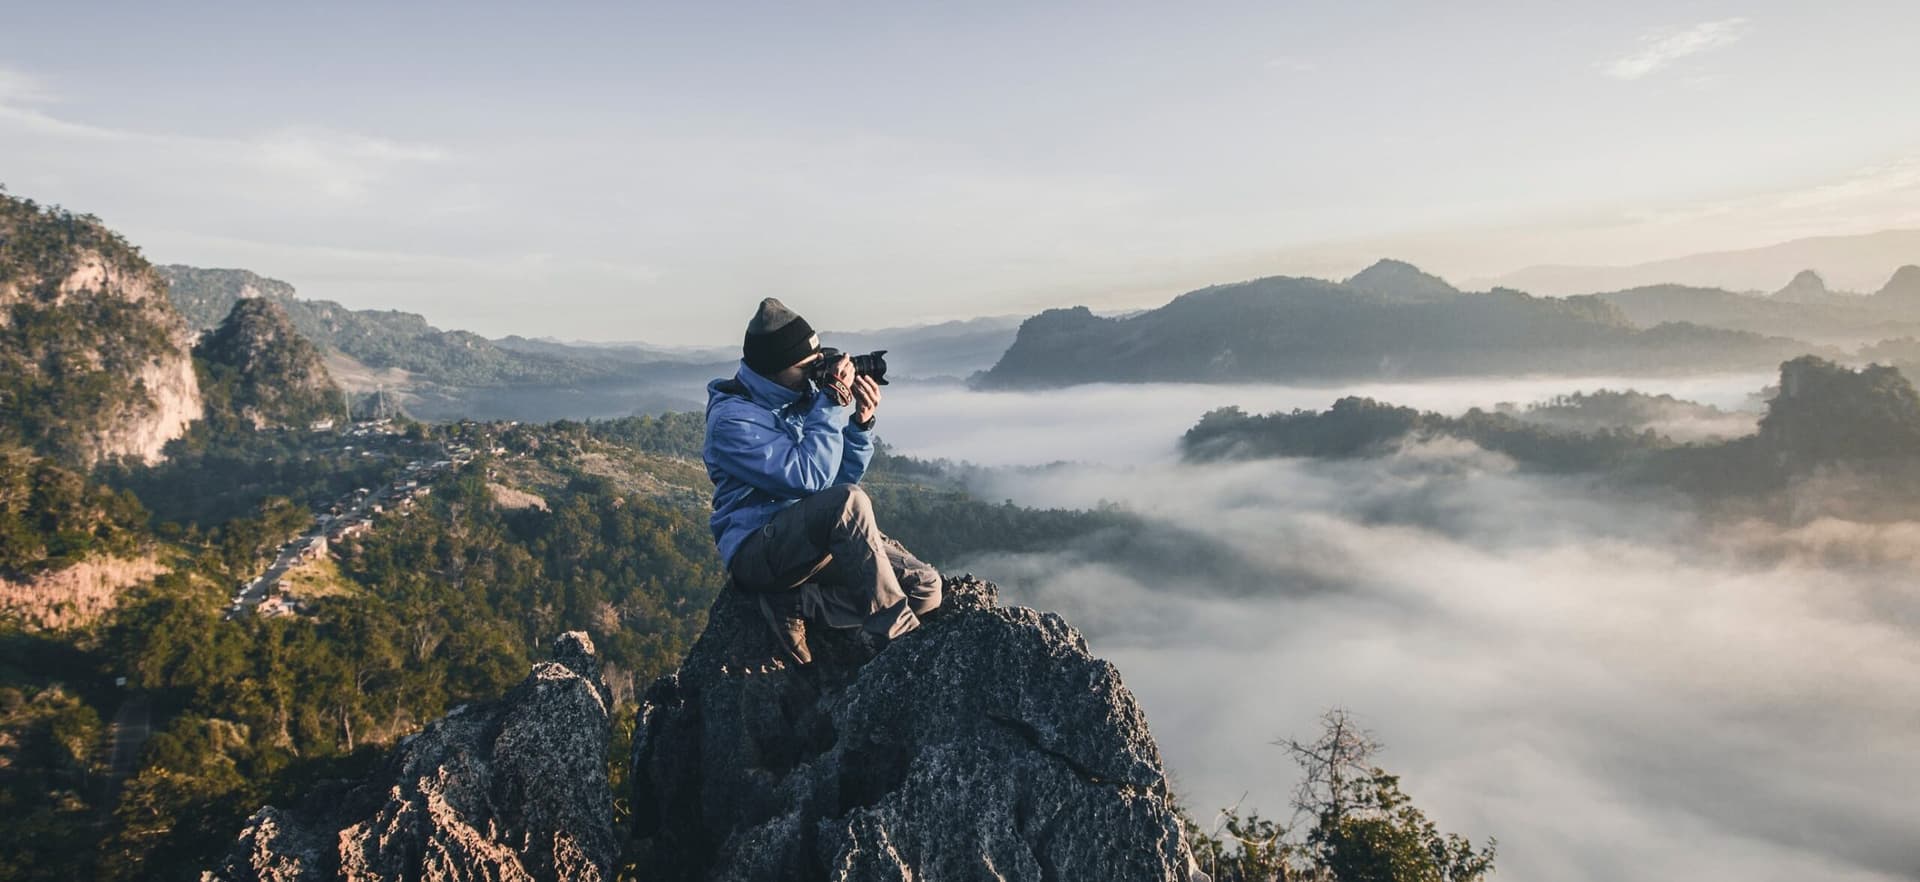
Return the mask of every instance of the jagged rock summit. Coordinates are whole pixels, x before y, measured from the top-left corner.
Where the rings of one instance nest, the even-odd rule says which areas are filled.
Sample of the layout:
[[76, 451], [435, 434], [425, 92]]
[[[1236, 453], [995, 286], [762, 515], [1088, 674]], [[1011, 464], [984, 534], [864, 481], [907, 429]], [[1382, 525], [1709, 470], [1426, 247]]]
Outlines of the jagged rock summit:
[[496, 701], [462, 707], [401, 742], [376, 773], [366, 780], [319, 787], [294, 809], [263, 808], [251, 816], [225, 861], [201, 879], [301, 882], [308, 880], [604, 880], [613, 878], [618, 851], [607, 770], [610, 696], [600, 678], [594, 647], [585, 632], [568, 632], [555, 640], [553, 660], [536, 664], [524, 682]]
[[641, 704], [632, 754], [637, 865], [647, 879], [683, 880], [1184, 880], [1195, 878], [1159, 754], [1140, 709], [1111, 665], [1090, 655], [1082, 637], [1056, 614], [998, 605], [995, 586], [967, 576], [947, 579], [947, 603], [920, 628], [866, 661], [848, 634], [814, 630], [815, 663], [803, 671], [775, 662], [769, 632], [750, 601], [729, 590], [714, 604], [706, 630], [678, 671], [654, 683]]

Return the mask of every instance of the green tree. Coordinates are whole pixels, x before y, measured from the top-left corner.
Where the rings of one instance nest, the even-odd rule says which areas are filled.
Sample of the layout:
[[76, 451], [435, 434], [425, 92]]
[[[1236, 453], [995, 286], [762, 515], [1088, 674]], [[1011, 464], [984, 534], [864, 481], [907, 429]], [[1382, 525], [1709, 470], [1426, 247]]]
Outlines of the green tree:
[[[1483, 849], [1459, 834], [1442, 833], [1400, 788], [1399, 778], [1372, 763], [1380, 746], [1345, 710], [1333, 709], [1322, 715], [1320, 734], [1308, 743], [1286, 738], [1274, 743], [1287, 749], [1303, 772], [1293, 799], [1297, 823], [1283, 826], [1235, 808], [1223, 810], [1211, 831], [1186, 821], [1197, 860], [1216, 882], [1478, 882], [1492, 873], [1496, 846], [1491, 838]], [[1297, 838], [1293, 833], [1301, 822], [1310, 823]]]

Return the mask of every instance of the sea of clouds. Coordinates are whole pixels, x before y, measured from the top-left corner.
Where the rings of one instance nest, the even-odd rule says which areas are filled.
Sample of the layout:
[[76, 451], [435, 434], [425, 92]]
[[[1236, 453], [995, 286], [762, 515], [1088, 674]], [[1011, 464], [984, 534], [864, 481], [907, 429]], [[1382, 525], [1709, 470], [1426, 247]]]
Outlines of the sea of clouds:
[[[1322, 410], [1346, 394], [1367, 397], [1394, 404], [1456, 415], [1474, 407], [1490, 410], [1502, 402], [1523, 405], [1576, 391], [1637, 389], [1650, 394], [1662, 393], [1732, 411], [1752, 411], [1761, 406], [1755, 395], [1775, 378], [1768, 373], [1735, 373], [1666, 378], [1500, 378], [1453, 382], [1381, 382], [1335, 386], [1297, 386], [1237, 384], [1092, 384], [1034, 392], [1014, 391], [975, 392], [957, 383], [896, 383], [883, 390], [881, 437], [904, 452], [918, 457], [960, 460], [982, 465], [1036, 464], [1053, 462], [1144, 463], [1173, 459], [1180, 436], [1209, 410], [1234, 404], [1251, 413], [1305, 409]], [[1725, 433], [1724, 423], [1711, 432], [1679, 432], [1689, 437]]]
[[1348, 393], [1448, 412], [1593, 388], [1638, 388], [1737, 409], [1770, 378], [1749, 375], [1631, 382], [1611, 378], [1376, 385], [1336, 389], [1260, 386], [1125, 385], [986, 395], [951, 387], [899, 387], [883, 403], [883, 437], [906, 453], [989, 464], [968, 474], [976, 494], [1038, 507], [1085, 507], [1116, 501], [1144, 518], [1142, 531], [1039, 554], [978, 556], [959, 567], [999, 582], [1011, 600], [1061, 612], [1118, 668], [1147, 711], [1179, 792], [1204, 826], [1227, 804], [1285, 818], [1297, 772], [1274, 738], [1311, 736], [1323, 709], [1346, 707], [1386, 745], [1379, 759], [1444, 830], [1500, 839], [1499, 876], [1516, 879], [1898, 879], [1920, 872], [1920, 827], [1910, 800], [1920, 781], [1920, 524], [1824, 521], [1792, 526], [1706, 517], [1659, 489], [1620, 490], [1593, 479], [1536, 476], [1464, 442], [1420, 442], [1379, 460], [1329, 462], [1281, 460], [1196, 466], [1178, 463], [1173, 442], [1203, 411], [1229, 403], [1252, 411], [1323, 406]]

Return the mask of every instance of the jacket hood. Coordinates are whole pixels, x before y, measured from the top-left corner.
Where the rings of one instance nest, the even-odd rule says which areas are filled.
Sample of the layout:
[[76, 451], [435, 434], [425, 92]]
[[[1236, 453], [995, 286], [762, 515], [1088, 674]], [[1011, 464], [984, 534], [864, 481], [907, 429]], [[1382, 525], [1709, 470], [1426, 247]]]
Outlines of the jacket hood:
[[716, 378], [707, 385], [709, 396], [707, 406], [708, 410], [726, 398], [743, 398], [770, 410], [778, 410], [800, 400], [805, 396], [765, 377], [753, 370], [742, 360], [738, 365], [736, 373], [732, 378]]

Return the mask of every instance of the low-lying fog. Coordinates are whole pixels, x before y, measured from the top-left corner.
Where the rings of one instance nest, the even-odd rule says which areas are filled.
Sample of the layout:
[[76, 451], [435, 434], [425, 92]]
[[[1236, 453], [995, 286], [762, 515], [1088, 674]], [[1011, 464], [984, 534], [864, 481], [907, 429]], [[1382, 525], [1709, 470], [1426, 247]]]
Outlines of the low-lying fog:
[[999, 465], [1074, 460], [1080, 464], [1043, 469], [991, 469], [975, 474], [981, 496], [1038, 506], [1090, 507], [1102, 499], [1121, 502], [1164, 530], [1132, 561], [1070, 548], [1049, 554], [981, 557], [961, 566], [1000, 583], [1013, 600], [1063, 612], [1121, 672], [1145, 706], [1179, 790], [1204, 826], [1218, 807], [1236, 803], [1284, 819], [1296, 772], [1273, 738], [1313, 735], [1316, 715], [1332, 705], [1348, 708], [1387, 745], [1380, 759], [1443, 830], [1499, 839], [1502, 879], [1896, 879], [1920, 873], [1920, 632], [1920, 523], [1872, 526], [1825, 521], [1801, 528], [1700, 522], [1675, 498], [1621, 496], [1587, 481], [1516, 474], [1508, 462], [1461, 443], [1425, 443], [1380, 461], [1272, 461], [1191, 467], [1173, 461], [1172, 443], [1204, 410], [1232, 402], [1253, 411], [1324, 406], [1346, 392], [1447, 412], [1610, 385], [1738, 408], [1771, 377], [1755, 375], [1650, 382], [1533, 380], [1324, 389], [1130, 385], [991, 395], [903, 385], [883, 402], [883, 437], [907, 453]]
[[982, 465], [1038, 464], [1058, 461], [1142, 463], [1173, 459], [1179, 437], [1210, 409], [1235, 404], [1253, 414], [1298, 408], [1323, 409], [1343, 395], [1358, 395], [1396, 404], [1453, 414], [1508, 402], [1523, 405], [1577, 391], [1636, 389], [1651, 394], [1663, 393], [1728, 410], [1755, 410], [1761, 405], [1751, 397], [1777, 378], [1766, 372], [1661, 378], [1515, 378], [1446, 382], [1374, 383], [1327, 387], [1264, 385], [1148, 384], [1096, 384], [1036, 392], [973, 392], [956, 383], [897, 383], [883, 390], [884, 427], [878, 432], [887, 442], [914, 456], [963, 460]]

